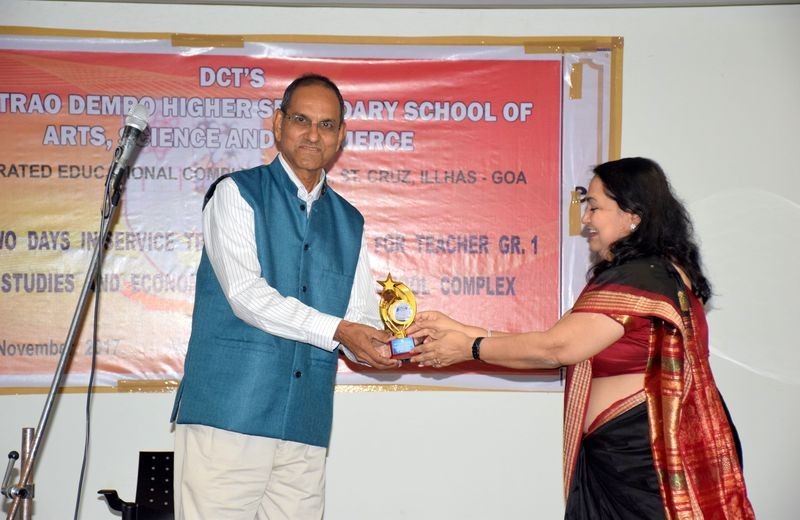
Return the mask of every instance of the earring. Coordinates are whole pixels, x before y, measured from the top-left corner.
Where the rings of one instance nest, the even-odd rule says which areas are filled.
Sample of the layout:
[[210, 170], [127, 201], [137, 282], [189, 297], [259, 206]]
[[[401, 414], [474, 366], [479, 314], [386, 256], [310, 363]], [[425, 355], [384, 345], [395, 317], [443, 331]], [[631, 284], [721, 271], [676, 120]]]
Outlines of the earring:
[[635, 231], [637, 227], [637, 225], [632, 223], [631, 225], [630, 223], [630, 228], [631, 232]]

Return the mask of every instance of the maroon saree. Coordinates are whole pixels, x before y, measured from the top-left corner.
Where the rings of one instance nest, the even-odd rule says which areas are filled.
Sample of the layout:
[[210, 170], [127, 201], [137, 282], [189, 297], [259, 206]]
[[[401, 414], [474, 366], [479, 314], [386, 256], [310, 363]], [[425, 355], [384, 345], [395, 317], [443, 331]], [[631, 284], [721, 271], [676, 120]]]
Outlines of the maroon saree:
[[[599, 417], [591, 429], [603, 426], [644, 401], [647, 413], [647, 428], [653, 463], [666, 519], [751, 519], [755, 517], [747, 495], [731, 428], [709, 366], [705, 325], [702, 306], [686, 290], [675, 268], [661, 258], [635, 260], [606, 270], [591, 280], [574, 305], [573, 312], [594, 312], [618, 317], [631, 316], [649, 317], [653, 323], [643, 392], [617, 403]], [[573, 479], [583, 436], [583, 427], [591, 380], [591, 359], [569, 368], [565, 396], [564, 441], [564, 493], [568, 496]]]

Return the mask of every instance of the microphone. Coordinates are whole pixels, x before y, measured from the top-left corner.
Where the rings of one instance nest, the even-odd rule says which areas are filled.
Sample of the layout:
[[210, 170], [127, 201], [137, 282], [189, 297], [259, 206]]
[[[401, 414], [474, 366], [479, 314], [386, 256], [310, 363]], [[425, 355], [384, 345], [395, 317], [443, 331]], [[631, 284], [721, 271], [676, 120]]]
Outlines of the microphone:
[[110, 166], [106, 183], [107, 193], [111, 193], [111, 200], [114, 205], [117, 204], [121, 195], [121, 184], [126, 172], [126, 166], [136, 148], [137, 139], [148, 126], [148, 110], [142, 103], [131, 107], [125, 120], [125, 126], [118, 145], [114, 153], [114, 157]]

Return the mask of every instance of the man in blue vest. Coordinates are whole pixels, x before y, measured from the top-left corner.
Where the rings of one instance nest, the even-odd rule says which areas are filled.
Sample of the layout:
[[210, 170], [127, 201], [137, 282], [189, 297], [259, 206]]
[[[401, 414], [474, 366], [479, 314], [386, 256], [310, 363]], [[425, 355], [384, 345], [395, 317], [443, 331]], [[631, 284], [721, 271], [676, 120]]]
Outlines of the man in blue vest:
[[339, 344], [348, 356], [378, 368], [397, 367], [386, 346], [391, 336], [380, 323], [375, 285], [369, 268], [361, 214], [326, 184], [324, 168], [337, 156], [345, 137], [344, 103], [336, 84], [321, 75], [305, 75], [290, 83], [273, 118], [273, 131], [280, 153], [271, 164], [231, 174], [217, 181], [207, 192], [203, 212], [204, 248], [198, 272], [191, 338], [172, 417], [175, 426], [176, 518], [180, 520], [291, 520], [320, 519], [323, 513], [325, 457], [331, 431], [333, 395]]

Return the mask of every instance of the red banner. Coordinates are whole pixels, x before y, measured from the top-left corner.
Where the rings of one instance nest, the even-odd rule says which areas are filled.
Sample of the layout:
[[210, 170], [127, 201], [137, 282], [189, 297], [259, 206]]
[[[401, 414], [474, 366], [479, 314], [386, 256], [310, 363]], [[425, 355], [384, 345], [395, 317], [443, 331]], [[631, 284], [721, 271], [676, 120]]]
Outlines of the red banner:
[[[132, 105], [143, 102], [150, 114], [150, 128], [128, 177], [118, 219], [106, 244], [98, 328], [99, 384], [113, 385], [119, 379], [180, 378], [190, 327], [195, 271], [202, 247], [201, 202], [207, 187], [220, 175], [269, 161], [276, 154], [271, 121], [284, 89], [293, 78], [312, 70], [337, 82], [346, 100], [347, 143], [340, 157], [328, 170], [329, 183], [364, 213], [375, 280], [389, 273], [413, 289], [420, 309], [441, 309], [460, 319], [500, 330], [527, 330], [551, 326], [561, 312], [563, 64], [560, 56], [527, 55], [501, 47], [490, 52], [440, 46], [405, 48], [340, 45], [266, 46], [271, 52], [164, 49], [163, 43], [72, 39], [66, 51], [58, 40], [0, 37], [0, 314], [4, 323], [0, 332], [0, 386], [42, 386], [55, 366], [97, 239], [103, 183], [124, 116]], [[90, 359], [91, 320], [85, 320], [69, 370], [71, 384], [85, 381]], [[342, 363], [340, 382], [373, 382], [371, 373], [355, 374]], [[407, 366], [391, 382], [419, 381], [420, 371]]]

